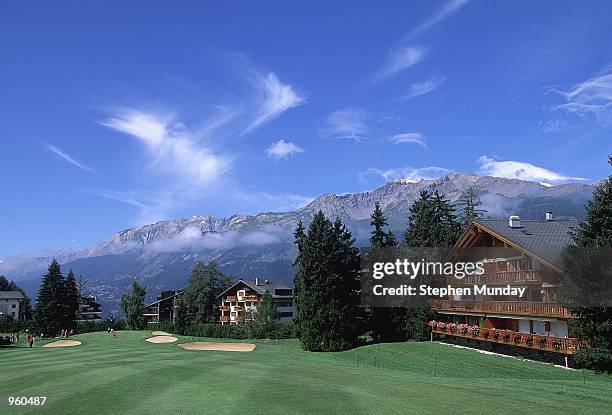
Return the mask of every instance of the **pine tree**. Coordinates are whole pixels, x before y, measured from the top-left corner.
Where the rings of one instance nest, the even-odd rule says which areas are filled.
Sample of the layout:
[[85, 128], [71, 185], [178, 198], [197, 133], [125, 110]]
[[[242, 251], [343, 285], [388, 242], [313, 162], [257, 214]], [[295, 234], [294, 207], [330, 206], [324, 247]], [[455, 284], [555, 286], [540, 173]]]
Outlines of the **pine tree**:
[[65, 319], [67, 324], [69, 328], [75, 328], [76, 326], [75, 320], [76, 320], [81, 300], [77, 283], [74, 273], [70, 270], [64, 281], [65, 285], [65, 297], [64, 301], [65, 313]]
[[[404, 331], [405, 307], [366, 307], [364, 311], [369, 318], [371, 322], [372, 335], [376, 341], [380, 339], [384, 341], [393, 340], [402, 340], [405, 336]], [[391, 231], [385, 231], [385, 227], [389, 225], [386, 218], [382, 211], [378, 202], [376, 202], [374, 210], [371, 216], [371, 223], [372, 229], [370, 241], [370, 246], [373, 248], [396, 247], [397, 243], [395, 237]]]
[[455, 214], [455, 208], [436, 190], [431, 194], [423, 190], [420, 194], [418, 199], [414, 202], [410, 209], [408, 227], [404, 235], [404, 244], [409, 247], [449, 247], [453, 245], [459, 237], [461, 230], [461, 225]]
[[[404, 236], [404, 244], [408, 247], [429, 247], [444, 248], [452, 246], [460, 236], [461, 226], [455, 215], [455, 208], [436, 190], [431, 194], [423, 190], [410, 209], [410, 214], [408, 228]], [[433, 317], [433, 313], [429, 305], [423, 301], [419, 300], [407, 307], [405, 324], [408, 339], [420, 341], [427, 339], [428, 333], [426, 324], [429, 319]]]
[[65, 329], [67, 325], [65, 307], [64, 303], [66, 298], [64, 277], [61, 272], [60, 264], [54, 259], [48, 267], [47, 273], [43, 275], [40, 288], [37, 297], [37, 303], [35, 313], [36, 326], [41, 332], [47, 336], [55, 336], [59, 334], [61, 330]]
[[185, 302], [188, 309], [188, 314], [192, 315], [195, 322], [202, 323], [214, 323], [218, 310], [216, 297], [231, 285], [231, 278], [225, 276], [219, 269], [215, 261], [210, 261], [207, 265], [200, 260], [195, 266], [187, 282], [187, 286], [185, 290]]
[[192, 315], [190, 313], [189, 307], [187, 303], [185, 297], [185, 293], [176, 297], [174, 301], [175, 311], [175, 317], [174, 322], [178, 332], [178, 334], [185, 335], [188, 327], [193, 319]]
[[[568, 321], [571, 331], [591, 347], [578, 350], [574, 358], [579, 365], [599, 371], [612, 372], [612, 307], [570, 307], [570, 310], [579, 318]], [[577, 230], [573, 236], [573, 240], [577, 247], [589, 248], [582, 251], [582, 255], [571, 260], [579, 262], [585, 260], [584, 256], [589, 256], [588, 250], [595, 256], [600, 256], [596, 252], [602, 248], [609, 250], [612, 245], [612, 175], [598, 185], [593, 194], [593, 198], [588, 203], [586, 209], [586, 219], [580, 223]], [[570, 263], [566, 283], [584, 284], [584, 264], [574, 264]], [[586, 277], [595, 279], [598, 272]], [[603, 282], [609, 289], [609, 275], [608, 280]], [[607, 160], [612, 167], [612, 155]], [[593, 287], [598, 281], [588, 281]], [[587, 259], [587, 267], [593, 264]], [[568, 281], [572, 279], [580, 279], [580, 281]], [[593, 297], [596, 293], [586, 293]], [[570, 247], [570, 252], [577, 248]]]
[[260, 338], [269, 338], [273, 334], [279, 323], [280, 317], [275, 304], [274, 304], [272, 295], [270, 292], [266, 291], [262, 297], [261, 301], [258, 303], [256, 311], [253, 315], [250, 323], [253, 328], [255, 337]]
[[474, 220], [483, 216], [487, 211], [478, 207], [482, 205], [482, 203], [474, 187], [470, 186], [461, 195], [456, 205], [459, 207], [459, 216], [464, 228], [467, 228]]
[[145, 305], [146, 285], [141, 285], [134, 279], [132, 282], [130, 294], [122, 294], [120, 300], [120, 306], [124, 314], [127, 327], [133, 330], [139, 330], [145, 328], [146, 324], [146, 320], [143, 314]]
[[298, 328], [303, 349], [313, 351], [337, 351], [356, 346], [362, 323], [359, 307], [358, 288], [359, 255], [351, 235], [339, 219], [333, 223], [326, 218], [321, 210], [314, 216], [307, 233], [296, 231], [295, 242], [299, 251], [296, 262], [298, 270], [295, 276], [295, 288], [294, 301], [297, 309], [296, 324]]

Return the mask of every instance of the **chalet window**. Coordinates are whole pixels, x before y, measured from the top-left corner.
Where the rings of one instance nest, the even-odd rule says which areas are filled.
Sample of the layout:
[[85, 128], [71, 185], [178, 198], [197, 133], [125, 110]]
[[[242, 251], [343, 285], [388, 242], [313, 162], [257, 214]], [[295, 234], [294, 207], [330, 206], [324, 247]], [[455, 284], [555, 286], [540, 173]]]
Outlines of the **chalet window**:
[[241, 297], [245, 296], [245, 290], [242, 290], [238, 291], [237, 295]]
[[13, 309], [16, 308], [16, 304], [12, 304], [12, 307]]
[[279, 312], [280, 317], [292, 317], [293, 315], [293, 313], [291, 312]]
[[550, 332], [551, 330], [551, 322], [549, 321], [545, 321], [544, 326], [545, 324], [545, 331]]

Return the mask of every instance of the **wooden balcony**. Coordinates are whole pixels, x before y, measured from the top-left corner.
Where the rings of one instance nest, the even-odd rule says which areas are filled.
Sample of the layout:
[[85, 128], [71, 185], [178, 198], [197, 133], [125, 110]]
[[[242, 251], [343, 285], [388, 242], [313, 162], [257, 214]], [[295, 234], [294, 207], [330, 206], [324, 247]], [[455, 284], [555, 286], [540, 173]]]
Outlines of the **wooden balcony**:
[[[530, 270], [521, 270], [517, 271], [508, 271], [490, 272], [479, 275], [469, 275], [458, 281], [464, 284], [485, 284], [489, 285], [502, 284], [502, 285], [516, 283], [535, 284], [542, 283], [544, 275], [542, 272]], [[454, 278], [453, 281], [457, 281]]]
[[580, 344], [578, 339], [574, 338], [563, 338], [551, 336], [545, 336], [533, 334], [521, 333], [511, 331], [494, 329], [480, 328], [476, 334], [464, 333], [457, 330], [453, 332], [450, 327], [444, 329], [440, 329], [435, 326], [432, 330], [433, 333], [446, 335], [456, 337], [509, 345], [518, 347], [572, 355], [578, 350]]
[[258, 301], [258, 296], [256, 295], [246, 295], [241, 299], [244, 301]]
[[230, 320], [228, 316], [220, 316], [219, 319], [220, 322], [229, 322]]
[[571, 318], [573, 316], [566, 308], [555, 303], [534, 302], [520, 301], [476, 301], [462, 300], [458, 301], [450, 300], [432, 300], [431, 305], [435, 310], [447, 312], [465, 312], [512, 315], [540, 317]]
[[234, 309], [234, 311], [238, 312], [243, 311], [243, 307], [239, 306], [235, 306]]
[[226, 296], [224, 299], [224, 301], [232, 302], [236, 302], [237, 301], [237, 297], [235, 296]]
[[219, 306], [219, 310], [222, 311], [229, 311], [229, 307], [227, 306]]

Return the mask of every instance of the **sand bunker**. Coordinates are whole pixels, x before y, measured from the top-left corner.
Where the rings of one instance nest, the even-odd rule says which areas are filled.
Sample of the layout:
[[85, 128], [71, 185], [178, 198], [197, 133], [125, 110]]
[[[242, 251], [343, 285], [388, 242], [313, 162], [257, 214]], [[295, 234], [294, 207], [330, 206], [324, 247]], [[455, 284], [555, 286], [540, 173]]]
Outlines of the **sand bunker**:
[[61, 340], [43, 345], [42, 347], [47, 347], [51, 348], [58, 347], [68, 347], [81, 345], [81, 341], [65, 340]]
[[170, 335], [172, 334], [161, 331], [153, 331], [152, 334], [154, 336], [172, 336]]
[[178, 338], [170, 336], [166, 335], [158, 335], [158, 336], [147, 338], [146, 341], [152, 343], [172, 343], [178, 340], [176, 339]]
[[245, 352], [249, 352], [255, 349], [255, 344], [245, 343], [221, 343], [199, 342], [192, 342], [188, 343], [178, 344], [178, 346], [188, 350], [222, 351]]

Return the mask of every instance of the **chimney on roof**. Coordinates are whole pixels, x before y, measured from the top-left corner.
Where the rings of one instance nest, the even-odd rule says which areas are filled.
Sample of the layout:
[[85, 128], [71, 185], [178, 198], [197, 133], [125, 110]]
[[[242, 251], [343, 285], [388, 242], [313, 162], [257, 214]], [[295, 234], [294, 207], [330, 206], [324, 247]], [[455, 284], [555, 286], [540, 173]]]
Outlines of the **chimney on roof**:
[[260, 285], [260, 280], [259, 278], [255, 278], [255, 285], [258, 286]]
[[513, 215], [509, 217], [509, 227], [512, 228], [520, 228], [521, 226], [520, 217], [516, 215]]
[[545, 213], [545, 217], [546, 221], [554, 221], [554, 217], [552, 211], [548, 211]]

